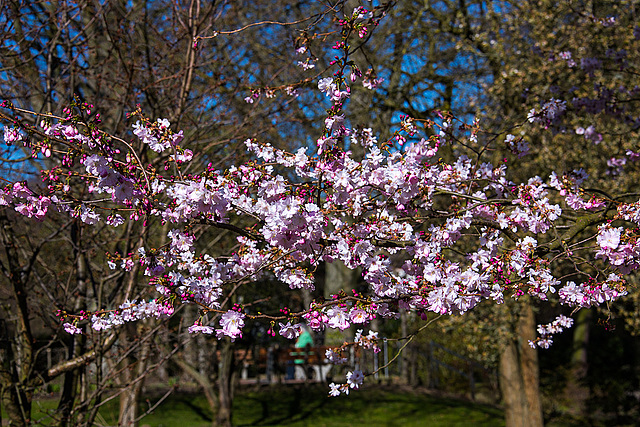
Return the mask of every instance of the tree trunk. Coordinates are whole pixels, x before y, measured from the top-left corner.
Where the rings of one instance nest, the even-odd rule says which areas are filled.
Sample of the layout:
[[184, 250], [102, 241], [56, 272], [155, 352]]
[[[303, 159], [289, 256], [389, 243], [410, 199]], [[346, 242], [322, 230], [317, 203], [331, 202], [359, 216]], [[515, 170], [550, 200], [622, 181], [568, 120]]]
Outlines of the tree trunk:
[[126, 387], [120, 396], [119, 422], [118, 423], [119, 426], [133, 427], [137, 426], [136, 420], [139, 414], [138, 405], [141, 393], [141, 384], [139, 383]]
[[[182, 358], [187, 365], [195, 367], [199, 370], [199, 365], [197, 357], [199, 349], [196, 340], [192, 334], [184, 344], [184, 349], [181, 354]], [[199, 317], [198, 308], [194, 305], [187, 305], [183, 310], [183, 318], [186, 324], [193, 324]], [[192, 379], [192, 375], [183, 368], [180, 379], [181, 382], [188, 382]], [[195, 336], [201, 335], [199, 334]]]
[[[409, 347], [406, 347], [400, 356], [399, 364], [400, 362], [400, 375], [401, 381], [407, 384], [411, 384], [410, 373], [410, 368]], [[404, 308], [400, 308], [401, 334], [402, 337], [408, 337], [408, 313]]]
[[582, 309], [575, 315], [575, 325], [573, 329], [573, 344], [571, 362], [571, 367], [565, 393], [568, 404], [568, 411], [571, 415], [579, 417], [587, 415], [587, 402], [589, 398], [589, 387], [585, 384], [585, 380], [588, 370], [587, 349], [589, 338], [589, 326], [591, 318], [591, 310], [586, 309]]
[[[124, 362], [128, 364], [123, 371], [123, 383], [124, 389], [120, 396], [119, 426], [134, 427], [138, 425], [137, 419], [139, 416], [139, 403], [143, 385], [145, 372], [147, 368], [152, 339], [148, 339], [138, 343], [139, 347], [137, 354], [138, 357], [128, 356]], [[130, 345], [136, 345], [133, 341], [144, 333], [133, 324], [127, 324], [124, 328]]]
[[16, 385], [17, 381], [16, 376], [15, 369], [13, 365], [13, 353], [7, 339], [0, 342], [0, 398], [1, 404], [7, 418], [9, 425], [20, 427], [28, 425], [28, 419], [30, 412], [30, 407], [24, 408], [21, 403], [26, 403], [27, 399]]
[[[63, 427], [70, 424], [70, 419], [71, 411], [73, 408], [76, 397], [78, 385], [78, 370], [72, 370], [65, 373], [61, 395], [58, 403], [57, 412], [59, 419], [57, 423], [58, 427]], [[76, 347], [73, 344], [71, 348]], [[73, 357], [69, 357], [70, 360]]]
[[234, 347], [231, 341], [227, 337], [221, 345], [221, 353], [218, 379], [219, 393], [219, 404], [218, 411], [215, 422], [219, 426], [230, 427], [232, 418], [233, 385], [234, 359]]
[[524, 387], [524, 391], [529, 414], [529, 426], [543, 426], [544, 422], [540, 397], [539, 380], [539, 367], [537, 350], [531, 348], [528, 344], [529, 340], [534, 340], [536, 336], [536, 328], [535, 317], [531, 303], [527, 301], [524, 306], [519, 318], [518, 327], [518, 339], [520, 362], [520, 368], [522, 375]]
[[[86, 306], [87, 288], [87, 279], [88, 273], [86, 260], [82, 248], [82, 226], [75, 220], [70, 229], [70, 235], [74, 250], [74, 254], [76, 265], [76, 271], [77, 297], [74, 304], [74, 312], [78, 312], [84, 308], [91, 308]], [[70, 417], [77, 397], [79, 378], [84, 367], [80, 367], [64, 373], [64, 379], [62, 391], [58, 405], [57, 411], [58, 415], [58, 426], [63, 427], [72, 424]], [[68, 338], [68, 360], [72, 360], [85, 352], [86, 335], [73, 335]]]
[[516, 343], [513, 341], [509, 341], [500, 355], [499, 364], [500, 386], [503, 399], [506, 427], [526, 426], [528, 418], [526, 400], [524, 399], [523, 384], [519, 369], [518, 355]]
[[2, 340], [0, 352], [0, 378], [3, 395], [2, 400], [9, 417], [10, 425], [28, 425], [31, 415], [31, 405], [33, 392], [28, 386], [31, 378], [34, 360], [33, 351], [33, 337], [31, 331], [30, 319], [26, 284], [32, 267], [21, 265], [13, 230], [12, 225], [4, 211], [0, 211], [0, 232], [6, 255], [7, 267], [2, 266], [2, 272], [11, 286], [13, 301], [12, 307], [14, 327], [13, 337]]
[[540, 398], [539, 383], [538, 360], [536, 351], [528, 346], [528, 341], [535, 337], [535, 319], [531, 304], [527, 301], [520, 308], [516, 326], [517, 336], [507, 342], [500, 356], [499, 364], [500, 386], [505, 408], [505, 419], [507, 427], [543, 427], [543, 419]]

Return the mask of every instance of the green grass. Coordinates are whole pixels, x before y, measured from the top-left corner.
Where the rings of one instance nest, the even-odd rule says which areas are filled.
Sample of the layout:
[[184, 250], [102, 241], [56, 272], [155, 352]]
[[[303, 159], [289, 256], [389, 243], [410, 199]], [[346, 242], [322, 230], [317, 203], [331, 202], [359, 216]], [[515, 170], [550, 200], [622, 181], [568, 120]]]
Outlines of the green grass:
[[[289, 385], [264, 387], [253, 391], [244, 391], [235, 397], [233, 409], [233, 423], [237, 426], [329, 426], [333, 427], [348, 426], [455, 426], [504, 426], [503, 412], [493, 407], [463, 401], [432, 396], [422, 392], [398, 391], [392, 388], [378, 388], [372, 385], [366, 389], [352, 392], [350, 396], [329, 397], [327, 385]], [[167, 399], [150, 414], [144, 417], [140, 424], [153, 427], [170, 426], [191, 427], [210, 426], [212, 414], [203, 395], [182, 393], [177, 391]], [[104, 425], [117, 425], [117, 399], [104, 406], [97, 421]], [[55, 401], [35, 402], [34, 420], [41, 417], [39, 407], [46, 411], [55, 408]], [[154, 398], [142, 403], [142, 411], [155, 403]]]
[[334, 398], [327, 396], [327, 386], [291, 389], [281, 388], [270, 393], [258, 392], [249, 393], [239, 398], [234, 406], [234, 424], [252, 426], [267, 425], [304, 426], [352, 426], [365, 424], [369, 426], [453, 426], [457, 425], [494, 426], [503, 424], [503, 413], [495, 408], [449, 399], [438, 398], [421, 393], [402, 393], [373, 388], [353, 392], [348, 396]]
[[[265, 387], [259, 390], [242, 393], [234, 399], [233, 416], [234, 426], [330, 426], [334, 427], [359, 425], [378, 426], [454, 426], [458, 425], [493, 426], [504, 425], [502, 411], [491, 407], [456, 400], [433, 397], [422, 393], [395, 392], [373, 388], [352, 392], [350, 396], [329, 397], [327, 385], [301, 386], [290, 386]], [[210, 426], [211, 414], [203, 397], [197, 396], [175, 395], [153, 413], [143, 419], [142, 423], [154, 427], [177, 425], [186, 426]]]

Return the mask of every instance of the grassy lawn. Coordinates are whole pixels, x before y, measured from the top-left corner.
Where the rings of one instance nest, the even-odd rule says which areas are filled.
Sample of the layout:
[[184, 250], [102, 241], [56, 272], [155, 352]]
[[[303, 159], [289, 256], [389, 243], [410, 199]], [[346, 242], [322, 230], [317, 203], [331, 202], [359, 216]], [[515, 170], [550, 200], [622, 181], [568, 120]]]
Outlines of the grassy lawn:
[[[376, 426], [500, 426], [504, 424], [502, 411], [493, 407], [456, 400], [431, 396], [425, 393], [405, 391], [400, 392], [391, 388], [377, 388], [373, 386], [363, 390], [352, 392], [350, 396], [329, 397], [327, 385], [289, 385], [266, 387], [240, 393], [234, 401], [233, 423], [238, 426], [355, 426], [359, 425]], [[203, 395], [176, 392], [142, 420], [140, 424], [152, 427], [171, 426], [191, 427], [210, 426], [212, 415]], [[117, 425], [117, 399], [105, 405], [96, 421], [103, 425]], [[55, 408], [55, 401], [41, 401], [34, 404], [34, 421], [38, 419]], [[143, 410], [154, 404], [154, 399], [142, 403]]]
[[252, 426], [257, 425], [313, 426], [352, 426], [356, 425], [383, 426], [453, 426], [457, 425], [492, 426], [503, 425], [503, 412], [495, 408], [449, 399], [437, 398], [421, 393], [402, 393], [373, 388], [352, 392], [350, 396], [328, 397], [326, 385], [308, 388], [281, 388], [272, 393], [258, 392], [248, 393], [237, 400], [234, 410], [234, 422], [238, 425]]

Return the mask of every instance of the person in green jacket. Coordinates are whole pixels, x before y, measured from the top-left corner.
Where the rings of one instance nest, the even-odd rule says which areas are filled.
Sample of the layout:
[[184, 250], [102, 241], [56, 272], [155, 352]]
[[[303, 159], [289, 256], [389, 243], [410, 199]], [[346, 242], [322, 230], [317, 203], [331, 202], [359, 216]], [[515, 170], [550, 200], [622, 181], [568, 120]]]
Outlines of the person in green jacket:
[[299, 370], [294, 365], [301, 365], [308, 361], [308, 351], [313, 345], [313, 337], [307, 325], [303, 326], [300, 334], [295, 343], [295, 349], [300, 349], [290, 354], [302, 357], [294, 359], [293, 364], [287, 368], [287, 379], [292, 379], [306, 376], [305, 373], [300, 374], [299, 372], [305, 372], [307, 370], [303, 367], [299, 367], [303, 370], [295, 373]]
[[[304, 348], [308, 346], [311, 347], [313, 346], [313, 338], [308, 328], [309, 327], [303, 326], [302, 331], [297, 340], [295, 344], [295, 348]], [[303, 361], [298, 362], [296, 359], [296, 363], [302, 363]]]

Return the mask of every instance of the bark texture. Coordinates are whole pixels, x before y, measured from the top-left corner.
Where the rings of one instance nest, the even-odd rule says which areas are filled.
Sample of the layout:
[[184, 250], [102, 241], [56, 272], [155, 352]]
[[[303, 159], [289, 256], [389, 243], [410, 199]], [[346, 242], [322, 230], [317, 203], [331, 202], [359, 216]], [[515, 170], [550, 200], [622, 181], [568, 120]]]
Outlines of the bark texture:
[[526, 302], [522, 306], [517, 317], [515, 338], [508, 341], [500, 356], [499, 366], [500, 384], [505, 410], [506, 427], [543, 427], [543, 418], [539, 386], [539, 372], [537, 352], [528, 346], [528, 341], [535, 338], [535, 319], [533, 309], [530, 303]]

